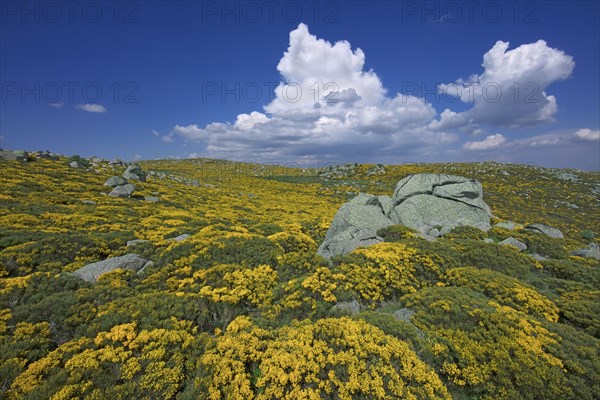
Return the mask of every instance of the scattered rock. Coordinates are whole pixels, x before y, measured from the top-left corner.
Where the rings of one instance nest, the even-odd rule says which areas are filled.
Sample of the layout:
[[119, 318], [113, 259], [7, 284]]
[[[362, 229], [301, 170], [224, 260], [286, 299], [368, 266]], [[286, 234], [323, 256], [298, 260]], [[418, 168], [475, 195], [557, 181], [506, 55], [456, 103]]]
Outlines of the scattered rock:
[[587, 248], [579, 249], [571, 253], [573, 255], [586, 258], [593, 258], [599, 260], [600, 260], [600, 246], [596, 243], [593, 243], [593, 242], [589, 244]]
[[127, 168], [123, 174], [123, 178], [130, 180], [136, 180], [144, 182], [146, 181], [146, 175], [142, 170], [142, 169], [139, 165], [135, 164], [130, 164]]
[[545, 234], [550, 237], [562, 239], [564, 237], [563, 233], [559, 230], [555, 228], [542, 224], [533, 224], [526, 226], [525, 230], [536, 231]]
[[509, 237], [498, 243], [500, 245], [508, 245], [512, 246], [516, 248], [520, 251], [523, 251], [527, 249], [527, 244], [523, 243], [512, 237]]
[[507, 229], [509, 230], [513, 230], [522, 229], [523, 227], [524, 226], [515, 222], [509, 221], [505, 221], [507, 222], [501, 222], [494, 225], [494, 227]]
[[146, 196], [145, 195], [144, 200], [148, 202], [154, 203], [159, 201], [159, 198], [155, 196]]
[[124, 185], [128, 183], [127, 180], [126, 180], [121, 177], [117, 176], [113, 176], [109, 178], [108, 178], [106, 182], [105, 181], [104, 186], [114, 187]]
[[174, 240], [177, 242], [179, 242], [187, 239], [192, 236], [188, 234], [183, 234], [178, 236], [173, 239]]
[[410, 323], [410, 316], [411, 318], [413, 314], [416, 312], [407, 308], [402, 308], [397, 310], [393, 313], [393, 314], [396, 319], [406, 322]]
[[144, 243], [146, 243], [150, 241], [148, 240], [139, 239], [135, 239], [133, 240], [127, 241], [127, 242], [126, 246], [128, 247], [139, 244]]
[[548, 259], [548, 257], [541, 255], [537, 253], [532, 253], [534, 254], [530, 254], [531, 257], [538, 261], [543, 261]]
[[137, 270], [137, 274], [141, 274], [148, 268], [150, 268], [154, 266], [154, 262], [152, 261], [147, 261], [142, 268], [138, 271]]
[[491, 238], [486, 238], [482, 240], [484, 241], [482, 242], [489, 243], [494, 243], [494, 240]]
[[136, 190], [135, 186], [132, 184], [128, 184], [124, 185], [121, 185], [114, 188], [108, 195], [111, 197], [118, 197], [123, 198], [130, 197], [132, 193]]
[[83, 200], [82, 203], [88, 205], [96, 205], [96, 202], [91, 200]]
[[331, 312], [337, 315], [345, 315], [352, 316], [357, 314], [361, 311], [361, 307], [357, 300], [353, 299], [352, 301], [343, 302], [339, 302], [331, 308]]
[[566, 172], [562, 172], [557, 174], [556, 173], [555, 177], [561, 180], [573, 182], [575, 182], [579, 181], [579, 177], [577, 175], [570, 173]]
[[113, 271], [117, 269], [127, 269], [135, 271], [138, 271], [146, 264], [147, 260], [143, 259], [137, 254], [128, 254], [123, 256], [111, 258], [87, 265], [74, 272], [73, 274], [86, 281], [94, 284], [102, 274]]
[[83, 168], [83, 166], [77, 161], [71, 161], [69, 164], [70, 167], [75, 168]]
[[0, 150], [0, 159], [11, 160], [19, 161], [24, 162], [28, 161], [26, 152], [21, 150]]

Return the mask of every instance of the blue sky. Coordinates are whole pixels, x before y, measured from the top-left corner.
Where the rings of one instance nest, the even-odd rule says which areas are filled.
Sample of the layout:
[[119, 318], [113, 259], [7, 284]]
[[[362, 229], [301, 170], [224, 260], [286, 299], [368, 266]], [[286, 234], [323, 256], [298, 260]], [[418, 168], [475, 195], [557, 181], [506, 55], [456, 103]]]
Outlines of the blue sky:
[[333, 162], [376, 162], [388, 163], [492, 160], [531, 163], [553, 167], [600, 169], [600, 3], [596, 1], [501, 2], [328, 1], [324, 2], [105, 1], [61, 2], [1, 0], [0, 13], [1, 148], [46, 150], [62, 153], [127, 159], [201, 156], [253, 161], [322, 165]]

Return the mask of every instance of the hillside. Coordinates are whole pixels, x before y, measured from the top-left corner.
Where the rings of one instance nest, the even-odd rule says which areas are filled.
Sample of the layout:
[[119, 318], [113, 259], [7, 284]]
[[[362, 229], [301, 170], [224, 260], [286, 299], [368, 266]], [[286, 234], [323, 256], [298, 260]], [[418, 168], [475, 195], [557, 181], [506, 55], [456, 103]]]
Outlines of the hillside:
[[[202, 159], [139, 161], [146, 182], [135, 181], [135, 193], [125, 198], [107, 196], [112, 188], [104, 185], [109, 178], [122, 175], [128, 165], [100, 159], [31, 158], [30, 162], [0, 159], [0, 399], [96, 399], [129, 398], [184, 399], [371, 399], [375, 398], [464, 399], [600, 399], [600, 260], [571, 254], [600, 240], [600, 173], [491, 162], [387, 165], [351, 165], [303, 168]], [[515, 221], [515, 229], [495, 226], [487, 232], [464, 226], [434, 240], [426, 240], [410, 229], [396, 225], [377, 233], [386, 241], [326, 260], [316, 253], [339, 207], [361, 192], [389, 195], [401, 178], [418, 173], [452, 174], [480, 181], [494, 224]], [[72, 274], [88, 264], [129, 254], [151, 261], [140, 270], [117, 269], [89, 282]], [[565, 238], [556, 238], [524, 228], [537, 222], [560, 230]], [[510, 236], [528, 246], [525, 251], [497, 244]]]

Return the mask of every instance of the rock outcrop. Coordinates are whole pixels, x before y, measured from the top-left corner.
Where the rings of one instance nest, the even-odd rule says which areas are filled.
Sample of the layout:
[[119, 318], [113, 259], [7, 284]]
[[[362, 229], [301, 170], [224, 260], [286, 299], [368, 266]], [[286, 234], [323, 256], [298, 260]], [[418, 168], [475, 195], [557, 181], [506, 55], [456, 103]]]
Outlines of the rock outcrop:
[[593, 242], [589, 244], [587, 248], [580, 249], [573, 252], [570, 254], [577, 256], [587, 258], [593, 258], [599, 260], [600, 260], [600, 246], [597, 244]]
[[490, 228], [490, 209], [484, 202], [481, 184], [477, 181], [458, 176], [439, 174], [419, 174], [409, 176], [398, 182], [393, 197], [385, 196], [375, 196], [362, 193], [340, 207], [318, 251], [320, 255], [326, 258], [350, 252], [358, 247], [371, 245], [384, 240], [376, 234], [378, 230], [394, 224], [401, 224], [418, 231], [426, 238], [437, 237], [445, 234], [457, 226], [466, 225], [473, 226], [486, 231]]
[[564, 238], [564, 237], [563, 233], [559, 230], [543, 224], [533, 224], [526, 226], [525, 230], [528, 230], [538, 232], [554, 238], [558, 238], [560, 239]]
[[118, 269], [129, 269], [137, 272], [144, 267], [147, 261], [139, 256], [138, 254], [128, 254], [123, 256], [111, 258], [87, 265], [74, 272], [73, 274], [86, 281], [94, 284], [101, 275]]

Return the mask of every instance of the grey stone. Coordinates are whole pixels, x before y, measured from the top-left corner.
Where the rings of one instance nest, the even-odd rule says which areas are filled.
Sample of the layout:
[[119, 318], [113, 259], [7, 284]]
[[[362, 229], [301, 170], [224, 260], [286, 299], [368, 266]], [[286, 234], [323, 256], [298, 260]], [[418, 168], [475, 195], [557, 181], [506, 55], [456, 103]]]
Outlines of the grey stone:
[[483, 200], [483, 193], [481, 185], [478, 181], [458, 176], [443, 174], [418, 174], [409, 176], [399, 181], [394, 192], [393, 200], [396, 205], [389, 215], [393, 221], [425, 233], [437, 225], [441, 226], [440, 234], [444, 235], [457, 226], [466, 225], [473, 226], [483, 230], [489, 230], [490, 209]]
[[127, 269], [137, 271], [141, 269], [146, 264], [147, 260], [143, 259], [137, 254], [128, 254], [123, 256], [111, 258], [84, 266], [73, 273], [76, 276], [90, 283], [95, 283], [102, 274], [113, 271], [117, 269]]
[[543, 261], [548, 259], [548, 257], [541, 255], [537, 253], [532, 253], [534, 254], [530, 254], [530, 258], [531, 257], [538, 261]]
[[512, 246], [516, 248], [520, 251], [523, 251], [527, 249], [527, 247], [525, 243], [523, 243], [512, 237], [509, 237], [498, 243], [500, 245], [508, 245]]
[[440, 237], [440, 231], [436, 228], [431, 228], [427, 233], [427, 235], [433, 237], [433, 238], [437, 238]]
[[579, 249], [571, 253], [573, 255], [586, 258], [593, 258], [599, 260], [600, 260], [600, 246], [597, 244], [593, 242], [589, 244], [587, 248]]
[[505, 221], [507, 222], [501, 222], [494, 225], [494, 227], [507, 229], [510, 230], [514, 230], [522, 227], [522, 225], [515, 222], [509, 221]]
[[111, 197], [116, 197], [125, 198], [130, 196], [136, 189], [134, 185], [130, 184], [125, 184], [127, 185], [121, 185], [114, 188], [108, 195]]
[[104, 186], [114, 187], [123, 185], [127, 184], [127, 180], [126, 180], [121, 177], [117, 176], [113, 176], [109, 178], [108, 178], [106, 182], [105, 181]]
[[416, 312], [407, 308], [402, 308], [397, 310], [396, 310], [393, 314], [396, 319], [406, 322], [411, 323], [410, 319], [414, 313]]
[[562, 239], [564, 237], [563, 233], [559, 230], [555, 228], [542, 224], [533, 224], [526, 226], [525, 230], [536, 231], [545, 234], [550, 237]]
[[486, 238], [482, 240], [484, 241], [482, 242], [487, 243], [494, 243], [494, 240], [491, 238]]
[[75, 161], [71, 161], [69, 164], [70, 167], [75, 168], [82, 168], [82, 166], [79, 162]]
[[139, 165], [135, 164], [130, 164], [127, 168], [123, 174], [123, 177], [126, 179], [144, 181], [142, 182], [146, 181], [146, 175], [142, 170], [142, 169]]
[[486, 231], [490, 228], [489, 221], [489, 214], [486, 210], [476, 207], [471, 206], [459, 201], [454, 201], [426, 194], [419, 194], [406, 199], [395, 207], [390, 215], [392, 221], [402, 224], [423, 233], [438, 225], [442, 227], [441, 233], [460, 225], [466, 225], [473, 226]]
[[0, 159], [19, 161], [27, 161], [27, 154], [25, 151], [19, 150], [0, 150]]
[[339, 302], [332, 307], [331, 312], [336, 315], [345, 315], [352, 316], [357, 314], [361, 311], [361, 307], [357, 300], [353, 299], [352, 301], [343, 302]]
[[555, 175], [556, 177], [557, 178], [561, 180], [573, 182], [579, 181], [579, 177], [576, 175], [572, 173], [564, 172], [562, 172]]
[[154, 203], [159, 201], [159, 198], [155, 196], [146, 196], [144, 197], [145, 201]]
[[142, 274], [148, 268], [150, 268], [154, 266], [155, 265], [153, 261], [147, 261], [142, 268], [138, 271], [137, 270], [137, 274]]
[[82, 203], [88, 205], [96, 205], [96, 202], [91, 200], [83, 200]]
[[370, 196], [368, 200], [365, 200], [368, 195], [360, 194], [347, 203], [342, 205], [336, 214], [328, 231], [325, 240], [330, 239], [338, 233], [350, 227], [367, 228], [376, 231], [389, 226], [394, 224], [383, 212], [382, 208], [378, 205], [371, 205], [369, 204], [363, 205], [362, 200], [369, 201], [373, 201], [374, 196]]
[[350, 227], [344, 230], [339, 231], [333, 236], [325, 240], [319, 247], [317, 253], [325, 258], [329, 258], [338, 255], [350, 253], [357, 248], [383, 242], [383, 238], [377, 236], [376, 231], [368, 228]]
[[135, 245], [149, 242], [149, 240], [137, 239], [133, 239], [135, 240], [128, 240], [126, 246], [129, 247]]
[[187, 234], [183, 234], [174, 238], [174, 240], [178, 242], [188, 239], [191, 235]]

